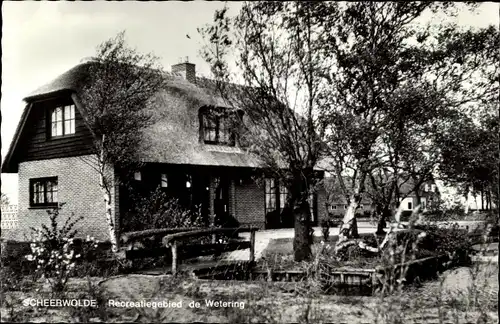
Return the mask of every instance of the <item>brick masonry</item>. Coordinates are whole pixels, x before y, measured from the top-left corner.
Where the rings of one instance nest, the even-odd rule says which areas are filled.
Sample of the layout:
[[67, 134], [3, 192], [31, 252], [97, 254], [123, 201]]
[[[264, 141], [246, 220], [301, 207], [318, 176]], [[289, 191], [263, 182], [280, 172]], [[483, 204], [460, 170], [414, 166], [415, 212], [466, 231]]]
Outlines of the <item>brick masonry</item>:
[[[90, 235], [102, 241], [108, 240], [107, 225], [105, 218], [105, 209], [104, 198], [99, 185], [99, 174], [90, 164], [91, 156], [81, 156], [24, 162], [20, 163], [18, 172], [19, 194], [18, 227], [16, 231], [10, 231], [5, 238], [14, 240], [25, 241], [31, 234], [30, 227], [38, 228], [43, 224], [49, 225], [49, 216], [46, 209], [37, 209], [29, 207], [29, 179], [34, 178], [58, 176], [58, 200], [65, 203], [60, 212], [60, 222], [61, 226], [68, 216], [72, 215], [85, 217], [74, 227], [79, 231], [77, 236], [82, 237]], [[114, 189], [111, 197], [114, 198]]]
[[[231, 199], [234, 204], [236, 218], [241, 225], [250, 226], [256, 226], [262, 229], [265, 229], [265, 195], [264, 188], [255, 183], [246, 183], [242, 185], [235, 184], [234, 189], [234, 195], [230, 197], [235, 197], [234, 201]], [[318, 220], [317, 225], [321, 225], [321, 220], [327, 217], [326, 196], [326, 192], [323, 186], [322, 186], [317, 189], [317, 214]]]
[[236, 218], [241, 225], [257, 226], [264, 229], [265, 223], [265, 197], [264, 188], [260, 187], [257, 183], [246, 183], [244, 184], [235, 184], [235, 212]]

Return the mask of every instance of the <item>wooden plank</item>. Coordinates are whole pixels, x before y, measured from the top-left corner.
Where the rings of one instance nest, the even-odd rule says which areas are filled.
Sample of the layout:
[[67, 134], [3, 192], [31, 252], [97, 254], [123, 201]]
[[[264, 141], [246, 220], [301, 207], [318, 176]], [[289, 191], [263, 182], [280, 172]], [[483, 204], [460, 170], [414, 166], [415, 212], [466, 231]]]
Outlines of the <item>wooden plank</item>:
[[239, 227], [237, 228], [216, 228], [196, 230], [192, 231], [172, 234], [165, 236], [162, 241], [164, 245], [169, 245], [172, 241], [183, 240], [192, 238], [196, 237], [207, 236], [213, 234], [234, 234], [242, 232], [250, 232], [253, 230], [259, 230], [255, 227], [251, 228], [245, 227]]
[[121, 237], [122, 242], [125, 243], [143, 238], [154, 236], [158, 236], [189, 231], [199, 230], [199, 227], [187, 227], [185, 228], [171, 228], [153, 229], [140, 231], [128, 232], [122, 234]]
[[200, 271], [214, 269], [224, 267], [247, 266], [251, 264], [247, 261], [217, 261], [209, 260], [211, 261], [206, 261], [194, 263], [187, 263], [179, 264], [177, 268], [177, 272], [187, 272]]
[[163, 247], [158, 247], [160, 248], [149, 249], [145, 249], [131, 250], [125, 251], [125, 257], [130, 260], [135, 259], [153, 257], [165, 256], [165, 257], [169, 258], [171, 257], [170, 250], [169, 248]]
[[245, 241], [246, 242], [239, 242], [219, 243], [213, 244], [211, 243], [207, 244], [203, 244], [183, 245], [179, 246], [179, 255], [183, 258], [181, 259], [191, 258], [199, 256], [203, 256], [215, 254], [220, 254], [226, 252], [238, 250], [245, 249], [249, 248], [250, 243]]

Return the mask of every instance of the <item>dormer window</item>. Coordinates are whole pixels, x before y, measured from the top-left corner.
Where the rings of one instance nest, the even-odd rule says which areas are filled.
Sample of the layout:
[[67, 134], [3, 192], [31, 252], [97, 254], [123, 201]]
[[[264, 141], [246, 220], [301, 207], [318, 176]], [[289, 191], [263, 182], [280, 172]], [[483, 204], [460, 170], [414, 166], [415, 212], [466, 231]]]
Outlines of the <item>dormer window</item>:
[[230, 146], [235, 146], [235, 139], [234, 124], [235, 116], [233, 112], [224, 111], [224, 109], [207, 108], [201, 111], [202, 135], [204, 143], [209, 144], [225, 145]]
[[51, 136], [55, 137], [73, 134], [75, 133], [75, 105], [68, 105], [66, 106], [60, 106], [53, 109], [51, 115]]

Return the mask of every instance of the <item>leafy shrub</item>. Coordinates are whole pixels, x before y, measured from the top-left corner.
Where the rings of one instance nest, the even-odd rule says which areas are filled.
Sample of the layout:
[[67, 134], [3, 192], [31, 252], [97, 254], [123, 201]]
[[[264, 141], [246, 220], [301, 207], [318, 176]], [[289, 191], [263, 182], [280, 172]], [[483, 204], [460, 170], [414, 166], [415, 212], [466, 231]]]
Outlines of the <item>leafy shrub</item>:
[[403, 221], [409, 221], [410, 218], [413, 212], [414, 211], [408, 210], [406, 210], [401, 212], [400, 220]]
[[146, 195], [137, 194], [132, 193], [130, 198], [131, 202], [131, 207], [127, 215], [123, 220], [124, 231], [134, 231], [161, 228], [201, 227], [205, 225], [200, 212], [199, 207], [194, 210], [189, 210], [180, 205], [178, 200], [170, 197], [158, 187]]
[[472, 242], [469, 237], [467, 230], [458, 228], [456, 223], [452, 228], [444, 228], [433, 225], [416, 225], [415, 228], [426, 232], [426, 236], [421, 243], [421, 248], [426, 250], [433, 251], [437, 254], [444, 254], [448, 256], [452, 262], [467, 261], [463, 259], [466, 258], [472, 247]]
[[[77, 222], [84, 217], [73, 219], [73, 215], [67, 218], [67, 219], [61, 228], [58, 222], [59, 211], [62, 205], [52, 210], [46, 210], [49, 215], [50, 222], [50, 226], [42, 225], [40, 229], [31, 228], [35, 235], [35, 239], [31, 244], [31, 254], [26, 255], [26, 259], [36, 265], [36, 272], [47, 280], [53, 292], [64, 292], [68, 279], [74, 273], [76, 261], [82, 255], [75, 253], [74, 241], [77, 231], [73, 229]], [[97, 246], [96, 242], [88, 236], [81, 248], [83, 253]]]

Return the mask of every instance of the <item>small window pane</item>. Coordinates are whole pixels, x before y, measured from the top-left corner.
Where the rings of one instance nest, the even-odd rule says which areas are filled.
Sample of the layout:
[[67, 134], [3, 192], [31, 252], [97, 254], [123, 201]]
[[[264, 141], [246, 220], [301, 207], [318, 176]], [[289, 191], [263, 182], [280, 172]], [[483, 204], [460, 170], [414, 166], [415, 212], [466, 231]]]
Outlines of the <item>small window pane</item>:
[[141, 177], [141, 172], [139, 171], [137, 172], [135, 172], [134, 175], [134, 179], [137, 181], [141, 181], [142, 175]]
[[279, 187], [280, 193], [280, 209], [282, 210], [285, 206], [287, 198], [288, 192], [288, 191], [287, 187], [280, 183]]
[[167, 188], [168, 186], [168, 181], [167, 174], [161, 174], [161, 187], [163, 188]]
[[52, 127], [51, 132], [52, 130], [52, 136], [58, 136], [62, 135], [62, 107], [58, 107], [53, 110], [52, 115]]
[[54, 202], [53, 197], [53, 192], [48, 191], [47, 194], [47, 202], [50, 203]]
[[64, 127], [65, 133], [66, 134], [70, 133], [71, 126], [71, 122], [70, 120], [66, 120], [64, 123]]
[[411, 210], [412, 210], [412, 202], [408, 202], [408, 209]]
[[64, 109], [64, 119], [67, 120], [71, 119], [71, 109], [70, 107], [72, 106], [65, 106]]
[[62, 108], [60, 107], [58, 107], [53, 110], [52, 119], [53, 122], [61, 121], [62, 119]]

